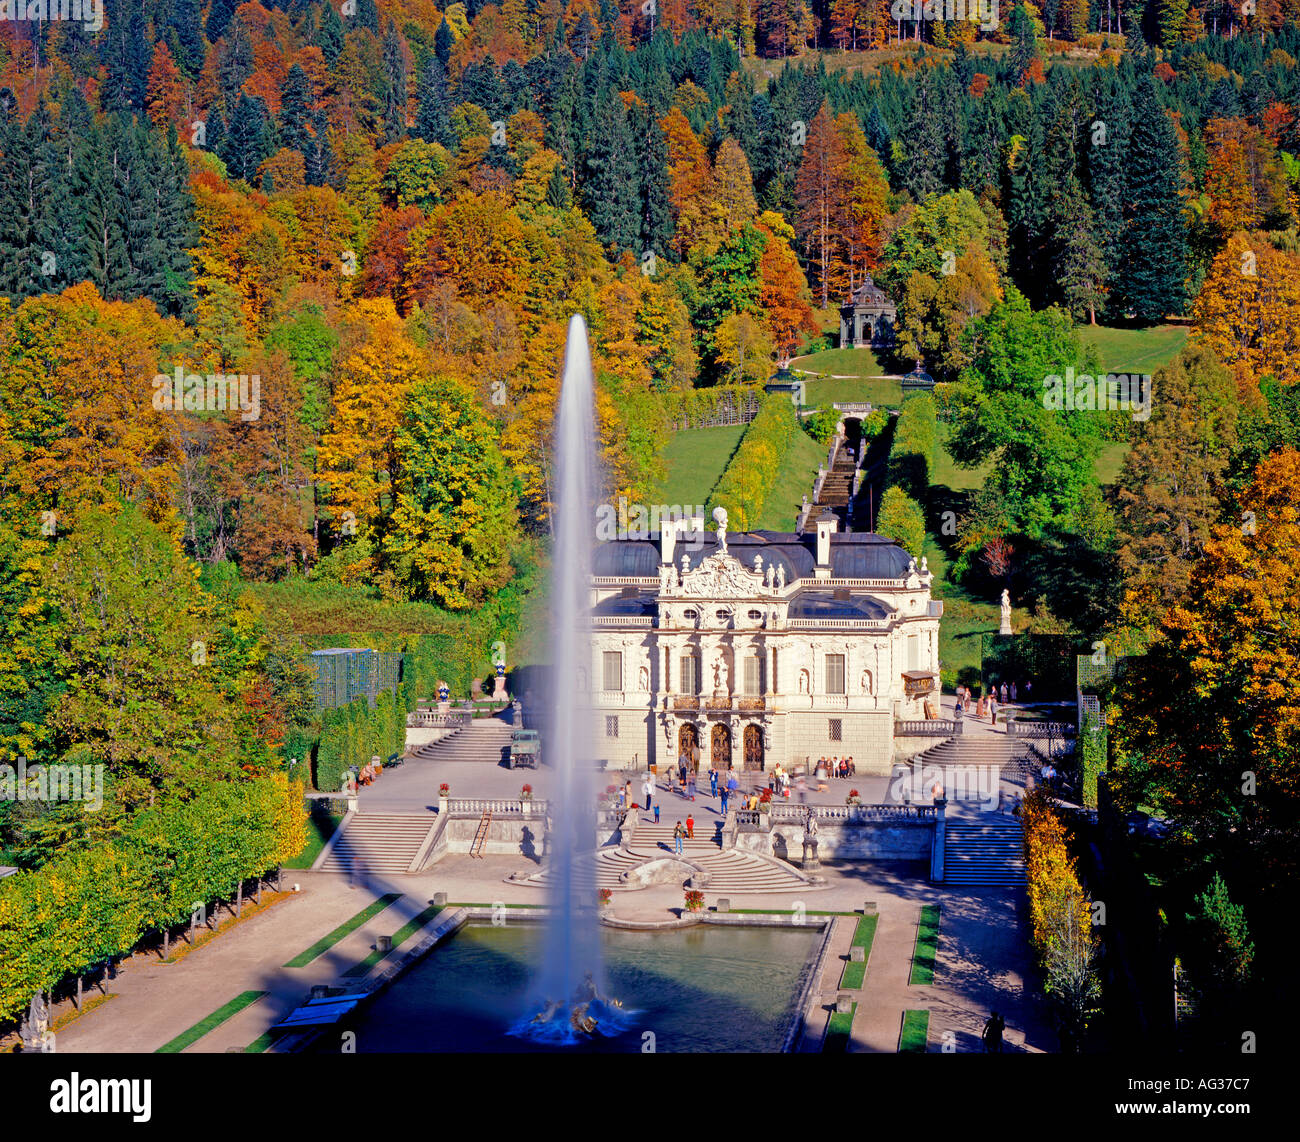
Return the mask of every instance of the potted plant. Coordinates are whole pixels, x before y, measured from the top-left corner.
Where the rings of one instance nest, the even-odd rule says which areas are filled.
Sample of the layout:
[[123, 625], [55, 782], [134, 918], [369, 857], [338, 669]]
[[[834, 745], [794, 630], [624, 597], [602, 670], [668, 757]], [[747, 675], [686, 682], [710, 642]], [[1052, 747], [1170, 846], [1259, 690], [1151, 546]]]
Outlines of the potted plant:
[[766, 788], [761, 791], [759, 801], [758, 808], [761, 813], [770, 813], [772, 796], [771, 790]]
[[439, 796], [444, 799], [449, 797], [450, 788], [448, 783], [442, 783], [439, 788]]
[[533, 790], [531, 784], [524, 784], [521, 788], [520, 796], [522, 808], [522, 812], [526, 814], [530, 813], [531, 802], [533, 797]]
[[602, 888], [598, 890], [598, 914], [605, 915], [609, 914], [612, 909], [612, 890], [608, 888]]
[[846, 805], [851, 806], [855, 806], [861, 803], [859, 791], [855, 789], [851, 789], [846, 799]]
[[704, 893], [700, 890], [691, 889], [685, 891], [685, 910], [689, 912], [695, 912], [703, 910], [704, 904]]

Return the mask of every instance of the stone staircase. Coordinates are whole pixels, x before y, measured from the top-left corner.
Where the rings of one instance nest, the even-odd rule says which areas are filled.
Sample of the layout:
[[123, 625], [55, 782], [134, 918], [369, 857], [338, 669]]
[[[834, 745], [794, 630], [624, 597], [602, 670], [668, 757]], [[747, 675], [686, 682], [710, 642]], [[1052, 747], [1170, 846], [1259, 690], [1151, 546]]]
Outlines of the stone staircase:
[[[855, 466], [853, 460], [849, 456], [847, 448], [842, 447], [837, 454], [832, 468], [825, 474], [820, 492], [816, 502], [818, 508], [829, 507], [838, 519], [841, 531], [846, 529], [849, 522], [848, 515], [848, 504], [852, 495]], [[821, 513], [816, 511], [814, 518]]]
[[[962, 767], [997, 767], [1001, 780], [1023, 784], [1026, 774], [1033, 771], [1035, 760], [1024, 739], [1014, 738], [999, 734], [968, 733], [952, 738], [911, 758], [910, 763], [914, 769], [919, 766], [944, 770]], [[955, 783], [945, 779], [945, 787], [950, 790]]]
[[1023, 854], [1023, 830], [1017, 818], [994, 815], [983, 821], [949, 820], [946, 826], [944, 866], [944, 884], [957, 885], [1017, 887], [1027, 883]]
[[352, 815], [342, 830], [312, 866], [314, 871], [342, 873], [365, 872], [390, 875], [405, 874], [437, 822], [437, 818], [431, 814], [356, 813]]
[[[788, 866], [774, 859], [738, 850], [722, 850], [716, 824], [697, 825], [695, 838], [683, 841], [683, 857], [704, 869], [708, 876], [707, 891], [713, 893], [778, 892], [808, 891], [817, 888]], [[621, 847], [609, 846], [583, 856], [579, 861], [575, 880], [581, 888], [627, 889], [624, 874], [650, 861], [673, 858], [676, 854], [672, 836], [673, 824], [640, 824], [630, 842]], [[545, 869], [522, 880], [531, 885], [547, 888], [552, 882], [551, 870]]]
[[406, 760], [450, 761], [455, 762], [487, 762], [498, 764], [508, 760], [512, 728], [509, 724], [496, 718], [476, 719], [469, 725], [435, 742], [417, 747], [406, 755]]

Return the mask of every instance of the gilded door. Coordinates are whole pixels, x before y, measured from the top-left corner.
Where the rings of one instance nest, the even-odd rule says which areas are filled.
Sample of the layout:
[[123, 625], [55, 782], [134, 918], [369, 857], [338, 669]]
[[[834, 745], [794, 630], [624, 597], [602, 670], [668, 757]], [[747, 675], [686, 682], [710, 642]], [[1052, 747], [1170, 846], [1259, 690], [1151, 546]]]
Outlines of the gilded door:
[[729, 770], [732, 765], [732, 744], [730, 731], [726, 725], [718, 724], [712, 728], [711, 747], [711, 754], [714, 767], [720, 770]]
[[762, 737], [762, 733], [759, 727], [755, 725], [750, 725], [745, 727], [743, 742], [744, 770], [761, 771], [764, 767], [764, 753]]
[[672, 760], [675, 767], [683, 753], [689, 760], [692, 769], [697, 768], [699, 751], [698, 744], [698, 735], [696, 725], [689, 723], [683, 723], [679, 730], [679, 742], [678, 757]]

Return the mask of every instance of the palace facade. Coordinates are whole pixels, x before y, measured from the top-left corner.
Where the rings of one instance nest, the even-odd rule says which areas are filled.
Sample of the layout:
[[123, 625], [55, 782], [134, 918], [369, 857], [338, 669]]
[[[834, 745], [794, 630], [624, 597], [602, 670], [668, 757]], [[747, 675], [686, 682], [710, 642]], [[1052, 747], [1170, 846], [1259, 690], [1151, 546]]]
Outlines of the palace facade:
[[894, 754], [894, 721], [937, 715], [940, 601], [931, 599], [932, 574], [889, 539], [870, 533], [839, 534], [835, 518], [827, 513], [806, 536], [762, 531], [736, 534], [705, 532], [703, 520], [665, 522], [657, 538], [605, 542], [596, 549], [591, 587], [593, 660], [588, 680], [594, 710], [598, 756], [623, 769], [675, 762], [682, 750], [690, 751], [701, 767], [768, 769], [826, 756], [854, 758], [858, 773], [889, 773]]

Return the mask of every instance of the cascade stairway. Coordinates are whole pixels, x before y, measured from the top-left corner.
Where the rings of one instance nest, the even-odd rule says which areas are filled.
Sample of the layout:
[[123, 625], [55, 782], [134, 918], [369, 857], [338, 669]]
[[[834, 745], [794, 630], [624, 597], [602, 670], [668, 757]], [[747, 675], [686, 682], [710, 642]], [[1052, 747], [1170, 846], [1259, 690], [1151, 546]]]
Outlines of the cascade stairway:
[[[718, 824], [710, 820], [696, 824], [695, 838], [683, 840], [683, 857], [701, 866], [710, 877], [705, 889], [710, 893], [722, 893], [809, 891], [815, 888], [783, 862], [737, 849], [722, 850]], [[621, 846], [608, 846], [579, 858], [575, 880], [580, 887], [617, 889], [627, 887], [621, 876], [650, 861], [676, 857], [673, 836], [676, 818], [670, 823], [639, 823], [631, 841]], [[525, 883], [545, 887], [552, 882], [551, 870], [547, 868], [526, 878]]]
[[944, 866], [944, 883], [952, 885], [1019, 887], [1027, 882], [1023, 854], [1023, 831], [1018, 818], [989, 814], [987, 820], [948, 820], [946, 827]]
[[313, 866], [313, 871], [332, 872], [369, 872], [383, 874], [405, 874], [438, 820], [431, 814], [378, 814], [353, 814], [332, 845], [324, 850]]
[[438, 740], [415, 748], [406, 755], [406, 760], [417, 760], [463, 762], [487, 762], [498, 764], [509, 759], [512, 725], [495, 718], [484, 718], [472, 721], [470, 725]]
[[[825, 475], [816, 503], [817, 508], [830, 507], [839, 521], [840, 530], [846, 530], [848, 523], [848, 505], [852, 494], [855, 469], [854, 461], [850, 458], [847, 447], [842, 446], [838, 451], [831, 469]], [[813, 514], [813, 519], [820, 515], [819, 511]]]
[[[977, 767], [996, 766], [1000, 772], [1001, 779], [1023, 784], [1026, 774], [1032, 772], [1035, 761], [1025, 739], [975, 732], [954, 737], [910, 759], [913, 768], [920, 766], [945, 770], [951, 767], [973, 766]], [[950, 787], [952, 783], [945, 779], [945, 786]]]

